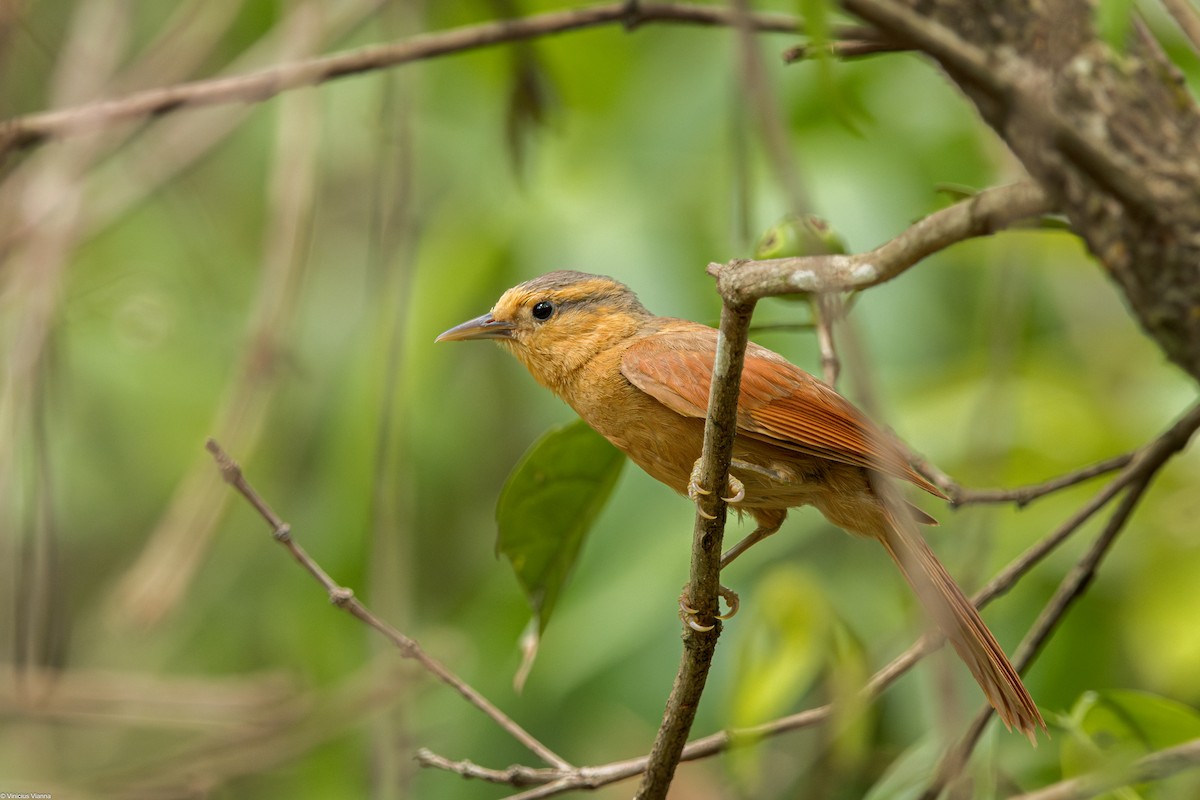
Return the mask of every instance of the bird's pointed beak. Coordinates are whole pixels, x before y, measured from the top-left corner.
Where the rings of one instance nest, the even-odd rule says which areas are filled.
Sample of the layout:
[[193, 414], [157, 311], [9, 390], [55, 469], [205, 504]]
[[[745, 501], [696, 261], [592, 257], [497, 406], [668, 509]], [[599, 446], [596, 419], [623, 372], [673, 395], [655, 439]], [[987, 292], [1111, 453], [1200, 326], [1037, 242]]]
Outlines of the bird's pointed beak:
[[515, 326], [512, 322], [495, 319], [490, 312], [481, 316], [462, 323], [442, 333], [436, 338], [434, 342], [471, 340], [476, 339], [510, 339]]

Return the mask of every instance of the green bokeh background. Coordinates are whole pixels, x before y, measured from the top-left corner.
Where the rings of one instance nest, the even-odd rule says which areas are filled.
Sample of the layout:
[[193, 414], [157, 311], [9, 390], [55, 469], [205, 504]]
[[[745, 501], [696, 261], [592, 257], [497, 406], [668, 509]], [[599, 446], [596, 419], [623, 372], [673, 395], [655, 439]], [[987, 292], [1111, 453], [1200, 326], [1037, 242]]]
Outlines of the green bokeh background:
[[[51, 327], [29, 403], [6, 405], [3, 557], [8, 563], [0, 646], [0, 791], [50, 791], [56, 797], [146, 796], [281, 797], [503, 797], [503, 789], [414, 766], [417, 747], [496, 768], [535, 761], [493, 724], [345, 614], [272, 542], [262, 521], [218, 482], [202, 449], [229, 394], [246, 391], [262, 405], [260, 434], [221, 439], [306, 548], [331, 574], [565, 757], [581, 765], [632, 757], [649, 749], [680, 655], [675, 601], [687, 575], [692, 507], [635, 469], [626, 469], [579, 560], [522, 694], [511, 689], [528, 608], [507, 565], [494, 557], [496, 499], [508, 471], [540, 432], [573, 417], [514, 361], [487, 344], [433, 344], [438, 332], [486, 310], [505, 287], [555, 268], [603, 272], [629, 284], [655, 312], [715, 323], [720, 305], [704, 266], [748, 255], [759, 232], [788, 210], [738, 77], [736, 37], [730, 30], [649, 24], [629, 33], [617, 25], [540, 39], [529, 47], [545, 91], [545, 125], [522, 128], [519, 164], [505, 135], [515, 50], [495, 47], [345, 79], [248, 106], [180, 113], [149, 123], [80, 177], [79, 234], [64, 253]], [[958, 245], [858, 298], [843, 336], [847, 393], [966, 486], [1007, 486], [1038, 481], [1143, 444], [1195, 400], [1195, 389], [1136, 328], [1113, 286], [1070, 233], [1026, 230]], [[965, 100], [924, 59], [901, 53], [836, 66], [832, 86], [810, 65], [782, 66], [777, 56], [795, 38], [768, 34], [757, 39], [813, 211], [829, 219], [854, 251], [872, 248], [946, 202], [938, 183], [983, 187], [1016, 179], [1020, 170]], [[1200, 706], [1200, 491], [1200, 459], [1189, 451], [1165, 468], [1090, 589], [1029, 673], [1028, 687], [1047, 715], [1067, 712], [1086, 690], [1135, 689]], [[820, 674], [857, 671], [851, 657], [829, 661], [827, 631], [842, 625], [869, 674], [920, 633], [923, 619], [884, 554], [803, 510], [725, 576], [743, 595], [742, 614], [727, 626], [696, 730], [701, 735], [740, 720], [753, 635], [788, 617], [772, 601], [808, 599], [824, 633], [778, 645], [799, 658], [821, 647], [815, 682], [776, 690], [778, 715], [822, 702], [832, 690]], [[980, 701], [964, 669], [943, 653], [926, 660], [870, 709], [852, 748], [811, 730], [763, 742], [749, 761], [730, 755], [681, 768], [678, 798], [862, 796], [898, 756], [958, 734]], [[353, 19], [307, 49], [324, 53], [493, 18], [495, 4], [272, 3], [246, 0], [185, 77], [215, 76], [263, 37]], [[4, 43], [0, 109], [6, 117], [50, 107], [71, 34], [89, 10], [124, 32], [118, 62], [137, 64], [172, 13], [170, 4], [54, 1], [31, 4]], [[1098, 485], [1087, 484], [1019, 509], [926, 507], [944, 522], [930, 537], [952, 572], [971, 590], [1069, 515]], [[195, 544], [194, 571], [160, 553], [179, 601], [159, 608], [121, 593], [189, 471], [200, 477], [200, 508], [220, 513], [210, 539], [177, 522], [174, 553]], [[1010, 652], [1098, 527], [1094, 522], [984, 614]], [[980, 751], [979, 791], [1039, 786], [1060, 778], [1057, 738], [1032, 752], [1022, 738], [990, 733]], [[313, 204], [295, 234], [294, 287], [263, 290], [273, 228], [287, 203], [272, 186], [311, 173]], [[230, 130], [169, 180], [151, 187], [143, 167], [168, 161], [208, 122], [235, 115]], [[765, 331], [754, 338], [815, 372], [819, 364], [812, 334]], [[8, 287], [0, 305], [9, 363], [30, 298]], [[803, 305], [768, 299], [755, 314], [760, 324], [804, 321]], [[84, 141], [43, 146], [5, 177], [44, 168]], [[253, 333], [264, 295], [282, 304], [263, 344]], [[61, 682], [23, 682], [19, 665], [62, 669]], [[1166, 25], [1157, 25], [1195, 87], [1198, 74]], [[291, 163], [290, 139], [312, 136], [312, 156]], [[258, 52], [258, 66], [287, 60], [278, 46]], [[830, 110], [834, 96], [853, 113], [853, 129]], [[45, 545], [51, 555], [35, 570], [27, 554]], [[17, 250], [3, 269], [29, 270]], [[522, 15], [558, 6], [523, 1]], [[596, 794], [628, 797], [629, 783]]]

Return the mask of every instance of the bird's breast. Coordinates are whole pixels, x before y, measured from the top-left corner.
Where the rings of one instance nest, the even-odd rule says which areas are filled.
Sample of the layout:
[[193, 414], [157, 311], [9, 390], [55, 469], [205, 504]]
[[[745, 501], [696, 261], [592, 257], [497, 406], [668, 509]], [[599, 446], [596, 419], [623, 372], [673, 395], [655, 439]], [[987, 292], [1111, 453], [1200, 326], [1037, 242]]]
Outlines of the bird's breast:
[[567, 401], [584, 420], [650, 475], [678, 492], [685, 493], [693, 465], [702, 451], [704, 421], [679, 415], [631, 385], [622, 377], [620, 382], [603, 388], [597, 387], [580, 398], [573, 398]]

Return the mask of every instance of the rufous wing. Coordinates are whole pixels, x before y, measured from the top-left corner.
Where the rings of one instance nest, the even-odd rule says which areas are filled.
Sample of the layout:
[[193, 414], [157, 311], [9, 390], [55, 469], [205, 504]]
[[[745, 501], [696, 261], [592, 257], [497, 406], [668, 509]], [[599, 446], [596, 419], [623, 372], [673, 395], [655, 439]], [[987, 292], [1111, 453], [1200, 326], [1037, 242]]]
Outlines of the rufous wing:
[[[741, 380], [737, 422], [739, 433], [794, 451], [882, 472], [911, 482], [937, 496], [945, 495], [911, 468], [899, 447], [836, 391], [772, 351], [752, 343], [747, 348]], [[625, 351], [620, 370], [631, 383], [677, 413], [702, 419], [706, 415], [717, 336], [715, 328], [676, 319], [661, 329], [636, 341]]]

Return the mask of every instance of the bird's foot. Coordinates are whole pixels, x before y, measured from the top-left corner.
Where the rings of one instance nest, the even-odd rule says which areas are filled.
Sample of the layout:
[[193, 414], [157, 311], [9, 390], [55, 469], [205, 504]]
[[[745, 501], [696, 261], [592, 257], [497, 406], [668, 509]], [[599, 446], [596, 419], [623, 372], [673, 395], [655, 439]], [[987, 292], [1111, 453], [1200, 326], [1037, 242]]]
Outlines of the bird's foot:
[[[687, 491], [689, 497], [694, 503], [698, 503], [700, 497], [709, 495], [713, 492], [700, 486], [701, 459], [697, 459], [690, 476]], [[727, 477], [727, 489], [731, 495], [721, 498], [728, 504], [738, 503], [745, 499], [746, 494], [744, 483], [730, 473]], [[708, 519], [715, 519], [713, 515], [708, 514], [698, 507], [698, 513]]]
[[[698, 619], [699, 610], [691, 607], [687, 600], [687, 589], [686, 585], [679, 599], [679, 615], [681, 620], [691, 628], [699, 632], [706, 632], [714, 628], [714, 624], [706, 625], [701, 624]], [[728, 609], [725, 613], [716, 615], [717, 619], [726, 620], [732, 618], [738, 611], [740, 603], [738, 593], [720, 584], [718, 591], [720, 597], [724, 599]]]

